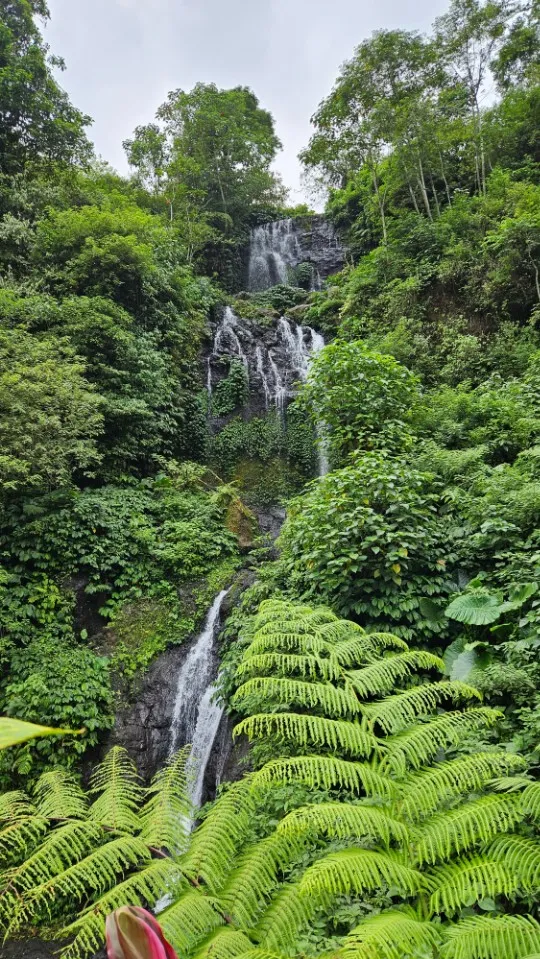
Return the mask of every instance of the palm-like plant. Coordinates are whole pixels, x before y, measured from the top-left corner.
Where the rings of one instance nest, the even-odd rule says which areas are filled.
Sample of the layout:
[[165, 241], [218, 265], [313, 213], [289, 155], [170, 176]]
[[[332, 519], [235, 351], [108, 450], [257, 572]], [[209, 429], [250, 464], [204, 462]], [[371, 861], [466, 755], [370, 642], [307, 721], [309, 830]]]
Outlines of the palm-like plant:
[[[381, 896], [387, 905], [344, 935], [337, 955], [375, 959], [438, 956], [444, 959], [522, 959], [540, 952], [540, 925], [529, 915], [540, 880], [540, 847], [534, 838], [534, 821], [540, 818], [540, 787], [526, 775], [522, 758], [495, 749], [449, 756], [467, 733], [476, 733], [497, 723], [498, 713], [481, 705], [476, 689], [459, 682], [427, 681], [426, 672], [443, 672], [443, 664], [431, 654], [409, 651], [403, 642], [385, 634], [365, 634], [357, 625], [336, 619], [330, 611], [270, 601], [262, 605], [238, 673], [235, 709], [245, 713], [235, 732], [262, 746], [267, 758], [219, 798], [182, 853], [183, 834], [174, 818], [182, 819], [182, 800], [175, 810], [166, 781], [182, 786], [181, 759], [167, 771], [141, 809], [137, 782], [123, 772], [122, 799], [113, 785], [113, 765], [125, 762], [116, 755], [97, 780], [98, 800], [81, 816], [81, 796], [70, 787], [75, 821], [49, 827], [55, 803], [41, 827], [20, 796], [6, 799], [5, 818], [19, 821], [20, 837], [12, 842], [34, 844], [47, 864], [39, 875], [35, 863], [4, 874], [4, 895], [10, 898], [10, 883], [15, 881], [23, 903], [11, 902], [16, 923], [33, 917], [47, 902], [64, 895], [95, 899], [63, 933], [76, 935], [65, 955], [76, 958], [99, 945], [105, 910], [130, 900], [151, 902], [168, 889], [175, 899], [159, 917], [165, 934], [182, 956], [198, 959], [260, 959], [293, 955], [299, 940], [314, 918], [331, 917], [342, 896], [363, 900]], [[76, 885], [80, 875], [88, 873], [98, 828], [97, 858], [110, 861], [111, 876], [124, 871], [128, 877], [113, 889], [94, 875], [95, 890]], [[276, 788], [288, 796], [280, 819], [254, 838], [253, 822]], [[73, 829], [80, 851], [55, 853], [53, 874], [45, 845], [51, 841], [61, 848], [61, 829]], [[330, 795], [309, 801], [309, 791], [322, 789]], [[26, 840], [27, 829], [42, 830]], [[482, 913], [487, 902], [493, 914]]]

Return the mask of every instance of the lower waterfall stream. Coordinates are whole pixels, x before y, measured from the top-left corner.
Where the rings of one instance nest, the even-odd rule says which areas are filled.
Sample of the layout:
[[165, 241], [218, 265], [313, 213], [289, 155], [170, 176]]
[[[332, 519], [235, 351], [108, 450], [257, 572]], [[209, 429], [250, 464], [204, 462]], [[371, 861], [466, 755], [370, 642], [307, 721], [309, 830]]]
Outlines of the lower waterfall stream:
[[218, 666], [215, 645], [223, 602], [229, 591], [224, 589], [216, 597], [208, 613], [202, 630], [189, 652], [179, 672], [169, 740], [169, 757], [173, 754], [180, 745], [191, 744], [191, 749], [186, 768], [190, 799], [195, 810], [200, 806], [203, 796], [205, 775], [212, 750], [223, 715], [223, 708], [213, 701]]

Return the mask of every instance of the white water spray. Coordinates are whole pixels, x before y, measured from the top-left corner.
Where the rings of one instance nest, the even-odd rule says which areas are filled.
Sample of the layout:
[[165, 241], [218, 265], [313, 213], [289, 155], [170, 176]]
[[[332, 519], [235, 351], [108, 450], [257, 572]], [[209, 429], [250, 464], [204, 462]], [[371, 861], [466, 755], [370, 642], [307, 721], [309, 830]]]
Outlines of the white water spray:
[[191, 743], [191, 749], [186, 769], [189, 787], [189, 796], [194, 808], [198, 808], [202, 798], [206, 769], [223, 714], [223, 709], [213, 701], [216, 661], [214, 648], [222, 605], [229, 590], [223, 590], [216, 598], [209, 611], [201, 633], [190, 650], [179, 673], [169, 741], [169, 756], [173, 755], [180, 744]]

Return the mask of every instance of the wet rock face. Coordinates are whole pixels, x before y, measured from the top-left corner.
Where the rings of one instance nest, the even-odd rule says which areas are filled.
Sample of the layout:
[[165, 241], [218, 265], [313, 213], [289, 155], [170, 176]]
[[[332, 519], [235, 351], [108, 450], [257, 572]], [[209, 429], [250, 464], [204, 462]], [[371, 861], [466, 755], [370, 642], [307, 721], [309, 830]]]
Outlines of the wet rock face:
[[115, 724], [107, 744], [107, 749], [115, 745], [121, 745], [126, 749], [137, 765], [139, 772], [145, 781], [149, 781], [155, 773], [166, 761], [168, 753], [170, 733], [179, 672], [190, 648], [191, 644], [187, 643], [179, 647], [171, 647], [158, 658], [140, 680], [130, 696], [130, 700], [121, 704], [117, 712]]

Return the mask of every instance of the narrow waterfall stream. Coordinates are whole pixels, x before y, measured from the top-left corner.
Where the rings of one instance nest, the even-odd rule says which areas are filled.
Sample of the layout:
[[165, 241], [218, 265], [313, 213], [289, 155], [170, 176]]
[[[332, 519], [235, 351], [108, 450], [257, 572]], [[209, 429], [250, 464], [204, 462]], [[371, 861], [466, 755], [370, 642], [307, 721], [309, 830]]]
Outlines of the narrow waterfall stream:
[[218, 667], [215, 645], [223, 602], [229, 591], [224, 589], [216, 597], [208, 613], [202, 630], [187, 656], [178, 675], [177, 688], [169, 739], [169, 755], [173, 754], [181, 745], [191, 744], [191, 750], [187, 765], [190, 798], [195, 809], [201, 804], [207, 767], [223, 714], [223, 709], [213, 701], [214, 687]]
[[289, 271], [299, 264], [302, 259], [302, 253], [297, 236], [291, 219], [285, 219], [256, 227], [252, 232], [249, 265], [249, 289], [254, 292], [264, 290], [277, 284], [287, 284], [289, 280]]

